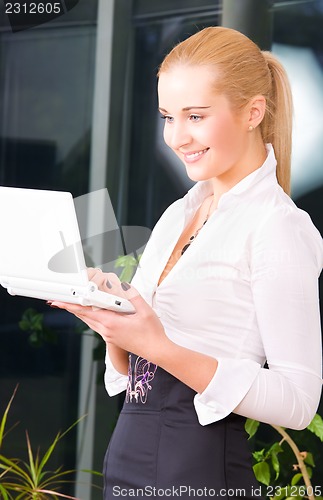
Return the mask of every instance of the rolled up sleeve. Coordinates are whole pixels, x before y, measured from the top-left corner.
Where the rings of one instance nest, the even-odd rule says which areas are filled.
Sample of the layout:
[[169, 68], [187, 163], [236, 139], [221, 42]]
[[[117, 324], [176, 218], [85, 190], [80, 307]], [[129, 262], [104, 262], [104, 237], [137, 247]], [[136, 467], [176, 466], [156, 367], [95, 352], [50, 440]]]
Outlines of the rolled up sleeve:
[[207, 425], [217, 420], [222, 419], [232, 412], [246, 394], [257, 377], [261, 368], [260, 364], [256, 362], [248, 360], [239, 360], [223, 358], [217, 358], [218, 364], [216, 372], [214, 376], [204, 391], [194, 397], [194, 405], [201, 425]]
[[114, 367], [109, 356], [108, 348], [106, 349], [105, 362], [105, 370], [104, 379], [105, 387], [109, 396], [113, 396], [122, 392], [126, 390], [128, 381], [128, 377], [125, 375], [118, 372]]

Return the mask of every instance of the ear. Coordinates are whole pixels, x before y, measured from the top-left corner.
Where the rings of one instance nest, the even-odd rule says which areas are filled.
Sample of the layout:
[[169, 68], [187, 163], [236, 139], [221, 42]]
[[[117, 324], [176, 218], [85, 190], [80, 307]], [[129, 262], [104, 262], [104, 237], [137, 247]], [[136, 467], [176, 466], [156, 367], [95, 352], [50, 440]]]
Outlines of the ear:
[[249, 102], [248, 111], [248, 120], [247, 127], [251, 127], [248, 129], [251, 130], [257, 127], [262, 121], [264, 117], [266, 110], [266, 101], [265, 97], [261, 95], [257, 95]]

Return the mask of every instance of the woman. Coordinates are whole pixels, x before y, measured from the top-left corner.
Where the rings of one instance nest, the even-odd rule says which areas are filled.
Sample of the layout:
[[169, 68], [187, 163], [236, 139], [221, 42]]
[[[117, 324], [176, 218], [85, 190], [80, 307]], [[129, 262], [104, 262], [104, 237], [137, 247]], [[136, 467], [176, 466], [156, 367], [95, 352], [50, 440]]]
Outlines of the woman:
[[166, 57], [159, 70], [159, 110], [165, 122], [164, 137], [167, 144], [184, 163], [188, 176], [197, 183], [188, 193], [169, 207], [156, 225], [132, 284], [120, 283], [116, 276], [91, 269], [90, 276], [104, 290], [127, 297], [137, 309], [133, 316], [66, 304], [53, 303], [74, 313], [103, 337], [107, 344], [105, 383], [110, 396], [126, 390], [126, 400], [105, 458], [105, 498], [143, 496], [166, 496], [186, 498], [202, 496], [254, 497], [256, 487], [244, 430], [245, 417], [296, 429], [306, 428], [316, 412], [321, 394], [321, 339], [317, 284], [323, 261], [322, 239], [307, 214], [296, 207], [289, 197], [292, 107], [289, 85], [283, 68], [269, 52], [263, 52], [248, 38], [236, 31], [220, 27], [205, 29], [176, 46]]

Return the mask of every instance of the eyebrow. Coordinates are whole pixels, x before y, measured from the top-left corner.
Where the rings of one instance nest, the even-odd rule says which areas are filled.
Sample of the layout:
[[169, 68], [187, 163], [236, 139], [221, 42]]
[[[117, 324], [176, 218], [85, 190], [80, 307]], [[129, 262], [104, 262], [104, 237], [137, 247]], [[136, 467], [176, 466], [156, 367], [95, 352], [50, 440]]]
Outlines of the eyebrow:
[[[210, 106], [189, 106], [181, 109], [183, 110], [181, 111], [189, 111], [193, 109], [208, 109], [212, 107]], [[169, 113], [163, 108], [158, 108], [160, 112]]]

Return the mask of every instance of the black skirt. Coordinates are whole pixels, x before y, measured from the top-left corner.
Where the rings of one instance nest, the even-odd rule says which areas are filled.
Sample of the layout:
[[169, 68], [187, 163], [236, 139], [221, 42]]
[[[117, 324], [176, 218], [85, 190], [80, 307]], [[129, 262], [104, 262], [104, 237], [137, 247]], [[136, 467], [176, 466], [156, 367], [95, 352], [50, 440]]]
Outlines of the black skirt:
[[195, 497], [206, 498], [216, 497], [245, 499], [259, 497], [259, 486], [255, 479], [251, 464], [251, 455], [244, 426], [245, 418], [232, 414], [222, 420], [205, 426], [199, 424], [193, 403], [194, 391], [161, 368], [137, 356], [129, 355], [129, 378], [125, 401], [116, 426], [108, 447], [104, 462], [104, 500], [112, 500], [118, 497], [125, 499], [150, 497], [155, 498], [164, 497], [188, 500]]

